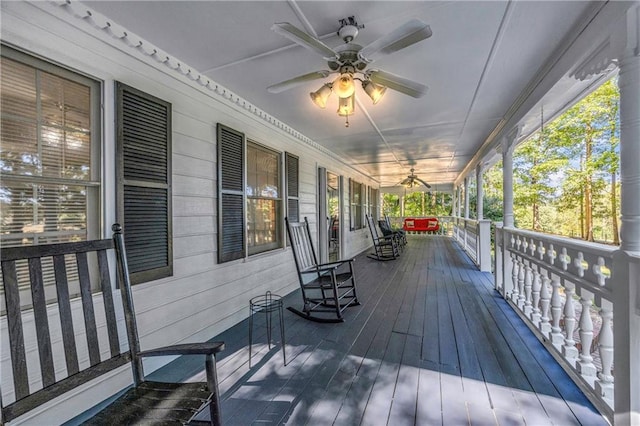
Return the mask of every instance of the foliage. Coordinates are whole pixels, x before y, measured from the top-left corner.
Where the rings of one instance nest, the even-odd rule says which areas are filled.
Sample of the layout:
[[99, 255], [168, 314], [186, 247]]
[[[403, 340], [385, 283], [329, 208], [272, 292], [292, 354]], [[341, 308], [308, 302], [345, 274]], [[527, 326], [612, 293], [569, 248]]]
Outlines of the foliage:
[[514, 154], [514, 214], [519, 227], [581, 238], [591, 241], [598, 240], [618, 243], [617, 217], [619, 211], [619, 148], [619, 94], [616, 81], [610, 80], [569, 109], [541, 131], [537, 132], [518, 146]]
[[[618, 218], [620, 210], [619, 155], [619, 92], [616, 79], [611, 79], [549, 123], [545, 125], [516, 147], [513, 158], [514, 170], [514, 220], [517, 227], [590, 240], [619, 244]], [[452, 198], [449, 193], [441, 201], [440, 196], [423, 192], [414, 192], [403, 197], [384, 193], [384, 212], [392, 216], [449, 215], [452, 210]], [[502, 163], [498, 162], [483, 173], [483, 218], [495, 221], [503, 221], [503, 196]], [[476, 204], [476, 181], [473, 175], [469, 180], [469, 195], [470, 217], [475, 218]]]

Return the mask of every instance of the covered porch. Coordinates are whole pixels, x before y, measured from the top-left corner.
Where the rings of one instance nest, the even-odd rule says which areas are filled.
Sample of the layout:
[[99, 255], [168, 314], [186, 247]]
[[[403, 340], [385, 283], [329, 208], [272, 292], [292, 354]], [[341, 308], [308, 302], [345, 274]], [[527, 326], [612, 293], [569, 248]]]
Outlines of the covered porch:
[[[391, 425], [420, 424], [540, 425], [561, 424], [603, 425], [607, 422], [494, 288], [492, 276], [479, 270], [454, 239], [446, 236], [411, 235], [406, 250], [395, 262], [376, 262], [361, 254], [355, 263], [361, 305], [347, 310], [345, 323], [322, 324], [306, 321], [287, 311], [284, 315], [287, 365], [283, 365], [280, 337], [277, 328], [277, 314], [273, 319], [273, 344], [269, 350], [266, 341], [266, 328], [262, 314], [256, 317], [252, 364], [249, 368], [248, 321], [243, 321], [215, 338], [226, 342], [227, 348], [218, 361], [224, 423], [229, 425], [266, 424], [387, 424]], [[297, 291], [285, 297], [285, 306], [298, 306], [302, 299]], [[183, 364], [180, 369], [186, 379], [199, 365]]]
[[[640, 421], [640, 8], [639, 2], [409, 2], [434, 29], [434, 48], [415, 49], [403, 59], [380, 64], [411, 78], [429, 84], [432, 92], [421, 100], [422, 84], [402, 86], [384, 109], [357, 102], [358, 117], [312, 110], [306, 85], [279, 97], [266, 89], [325, 77], [325, 59], [302, 49], [319, 41], [340, 47], [334, 22], [355, 13], [369, 20], [361, 42], [368, 47], [408, 21], [412, 12], [391, 2], [334, 2], [335, 11], [316, 2], [255, 2], [252, 9], [240, 2], [122, 2], [61, 1], [2, 2], [2, 55], [18, 78], [49, 72], [61, 81], [72, 75], [89, 94], [85, 113], [92, 125], [83, 127], [91, 146], [77, 166], [92, 178], [39, 176], [43, 147], [63, 145], [70, 151], [82, 145], [61, 124], [53, 136], [42, 129], [41, 100], [34, 101], [33, 138], [22, 131], [2, 137], [7, 155], [17, 166], [2, 169], [2, 181], [29, 188], [78, 186], [82, 205], [77, 229], [65, 229], [63, 197], [29, 197], [9, 205], [19, 232], [3, 229], [3, 244], [22, 244], [26, 238], [105, 238], [110, 224], [121, 221], [132, 242], [138, 237], [141, 264], [134, 291], [143, 347], [217, 339], [227, 343], [218, 366], [224, 424], [534, 424], [634, 425]], [[620, 246], [606, 246], [517, 229], [514, 219], [513, 150], [546, 120], [567, 108], [607, 78], [617, 74], [620, 90]], [[251, 368], [249, 364], [248, 301], [268, 291], [284, 295], [286, 307], [301, 304], [294, 266], [285, 232], [284, 217], [309, 218], [321, 256], [359, 257], [356, 263], [361, 305], [350, 309], [343, 324], [315, 324], [285, 311], [287, 366], [282, 363], [281, 341], [268, 348], [264, 326], [258, 334]], [[380, 195], [415, 173], [455, 200], [441, 235], [410, 235], [408, 247], [395, 262], [376, 262], [365, 257], [372, 243], [364, 222], [366, 214], [381, 217]], [[126, 141], [120, 120], [128, 110], [123, 99], [132, 94], [166, 109], [160, 138], [143, 147], [146, 159], [164, 150], [158, 165], [164, 175], [150, 186], [160, 195], [146, 199], [128, 191], [123, 169]], [[20, 424], [82, 420], [132, 382], [124, 368], [114, 376], [94, 382], [15, 421]], [[503, 161], [503, 223], [483, 219], [482, 174], [498, 157]], [[178, 370], [178, 381], [202, 378], [201, 367], [180, 358], [149, 362], [152, 378]], [[268, 28], [285, 19], [308, 32], [301, 42], [290, 42]], [[148, 234], [167, 236], [156, 241], [160, 265], [146, 265]], [[7, 105], [21, 105], [27, 90], [6, 86]], [[476, 219], [470, 219], [470, 181], [476, 175]], [[263, 187], [249, 180], [249, 169], [264, 165]], [[15, 400], [7, 375], [3, 374], [3, 404]], [[139, 222], [126, 220], [139, 205], [125, 203], [125, 196], [141, 204]], [[11, 358], [3, 336], [0, 360], [5, 370]], [[34, 336], [26, 347], [32, 359], [40, 357]], [[162, 222], [149, 232], [144, 228], [153, 212]], [[28, 373], [35, 389], [43, 385], [37, 369]], [[223, 170], [233, 170], [233, 189], [224, 185]], [[21, 125], [28, 120], [8, 115], [3, 120]], [[271, 206], [257, 221], [259, 205]], [[226, 147], [230, 139], [238, 143], [238, 151]], [[39, 203], [51, 210], [37, 215]], [[65, 102], [50, 103], [64, 112]], [[63, 365], [55, 373], [68, 374]]]

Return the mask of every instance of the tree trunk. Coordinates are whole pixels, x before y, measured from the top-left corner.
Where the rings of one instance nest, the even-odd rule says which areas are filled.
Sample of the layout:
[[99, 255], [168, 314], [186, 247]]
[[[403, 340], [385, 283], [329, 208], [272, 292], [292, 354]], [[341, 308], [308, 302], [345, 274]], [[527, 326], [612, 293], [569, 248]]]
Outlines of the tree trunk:
[[616, 185], [617, 187], [616, 178], [616, 174], [615, 172], [611, 174], [611, 209], [613, 240], [614, 245], [620, 245], [617, 215], [618, 216], [617, 210], [617, 206]]
[[585, 198], [584, 202], [585, 206], [585, 228], [586, 234], [585, 239], [590, 242], [594, 242], [593, 231], [593, 207], [592, 196], [593, 198], [592, 189], [592, 176], [589, 165], [592, 157], [593, 139], [592, 141], [593, 131], [591, 125], [586, 125], [585, 146]]

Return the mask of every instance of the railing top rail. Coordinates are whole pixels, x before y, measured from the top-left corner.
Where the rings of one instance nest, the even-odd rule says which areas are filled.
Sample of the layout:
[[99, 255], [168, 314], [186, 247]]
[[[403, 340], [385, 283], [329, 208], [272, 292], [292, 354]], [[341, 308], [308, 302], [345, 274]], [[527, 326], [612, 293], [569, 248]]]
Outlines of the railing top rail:
[[542, 233], [534, 231], [526, 230], [510, 227], [502, 227], [503, 231], [516, 235], [553, 244], [556, 247], [564, 247], [592, 254], [596, 254], [605, 257], [612, 257], [613, 253], [619, 249], [619, 247], [600, 243], [590, 242], [562, 236]]

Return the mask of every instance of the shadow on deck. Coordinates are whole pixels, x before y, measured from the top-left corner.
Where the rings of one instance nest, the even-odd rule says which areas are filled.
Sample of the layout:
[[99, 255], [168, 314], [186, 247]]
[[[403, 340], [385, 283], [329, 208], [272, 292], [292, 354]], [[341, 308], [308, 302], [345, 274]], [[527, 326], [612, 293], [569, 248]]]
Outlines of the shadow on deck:
[[[271, 424], [404, 425], [461, 425], [465, 424], [484, 425], [603, 425], [608, 424], [526, 326], [493, 288], [491, 274], [479, 272], [451, 238], [435, 236], [410, 236], [408, 245], [401, 257], [393, 262], [378, 262], [361, 255], [356, 262], [360, 306], [348, 309], [345, 322], [340, 324], [320, 324], [307, 321], [285, 310], [287, 366], [283, 365], [280, 342], [268, 349], [266, 342], [266, 328], [262, 315], [256, 315], [252, 367], [248, 366], [248, 321], [243, 321], [215, 338], [226, 341], [226, 349], [217, 363], [225, 425]], [[297, 291], [285, 297], [285, 306], [300, 307], [301, 297]], [[191, 375], [198, 374], [197, 367], [185, 364], [182, 372]], [[279, 339], [279, 331], [274, 326], [274, 338]]]

